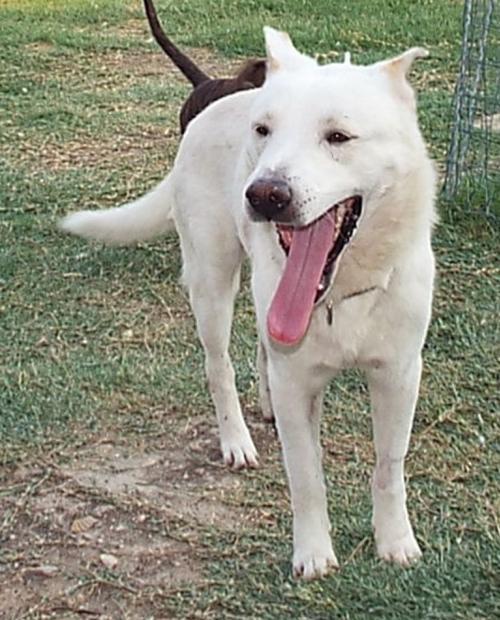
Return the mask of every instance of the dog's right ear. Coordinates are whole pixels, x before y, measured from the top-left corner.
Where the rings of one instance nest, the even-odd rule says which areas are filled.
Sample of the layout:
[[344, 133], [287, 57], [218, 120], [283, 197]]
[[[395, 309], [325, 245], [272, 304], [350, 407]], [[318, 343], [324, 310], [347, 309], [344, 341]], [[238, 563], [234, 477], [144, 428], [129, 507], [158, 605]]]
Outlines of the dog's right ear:
[[264, 32], [267, 56], [267, 72], [270, 74], [283, 69], [292, 70], [317, 64], [314, 59], [299, 52], [294, 46], [288, 34], [288, 33], [265, 26]]

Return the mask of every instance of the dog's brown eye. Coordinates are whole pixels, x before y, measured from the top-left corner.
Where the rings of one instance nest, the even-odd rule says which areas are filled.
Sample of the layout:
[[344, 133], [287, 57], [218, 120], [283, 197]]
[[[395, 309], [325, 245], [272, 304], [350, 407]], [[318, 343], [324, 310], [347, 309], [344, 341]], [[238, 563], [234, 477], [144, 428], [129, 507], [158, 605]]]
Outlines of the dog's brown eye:
[[257, 134], [263, 137], [268, 136], [270, 132], [269, 128], [265, 125], [261, 124], [257, 125], [256, 124], [255, 130]]
[[331, 131], [333, 132], [328, 132], [326, 136], [326, 139], [329, 144], [338, 144], [343, 143], [350, 140], [349, 136], [341, 132], [337, 131]]

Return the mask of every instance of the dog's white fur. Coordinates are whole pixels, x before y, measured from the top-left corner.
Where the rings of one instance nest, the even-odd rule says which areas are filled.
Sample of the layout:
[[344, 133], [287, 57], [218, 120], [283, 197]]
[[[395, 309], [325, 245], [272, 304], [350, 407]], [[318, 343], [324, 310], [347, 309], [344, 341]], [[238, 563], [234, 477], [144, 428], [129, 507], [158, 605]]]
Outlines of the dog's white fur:
[[[414, 94], [405, 77], [412, 61], [425, 53], [415, 48], [400, 57], [365, 67], [346, 63], [322, 66], [296, 51], [287, 35], [267, 28], [268, 78], [262, 89], [238, 93], [217, 101], [191, 123], [181, 143], [173, 170], [157, 188], [136, 202], [118, 209], [72, 214], [61, 223], [65, 231], [111, 243], [129, 243], [164, 232], [173, 218], [181, 240], [185, 281], [206, 355], [206, 372], [217, 415], [224, 461], [236, 467], [257, 465], [257, 453], [242, 415], [228, 351], [234, 298], [237, 291], [241, 261], [246, 253], [252, 263], [252, 286], [260, 337], [258, 364], [265, 417], [275, 416], [290, 484], [294, 521], [293, 573], [308, 579], [322, 575], [338, 564], [332, 548], [321, 462], [319, 430], [323, 391], [330, 378], [343, 368], [358, 367], [366, 372], [371, 397], [376, 461], [372, 485], [374, 535], [380, 557], [405, 565], [420, 556], [406, 508], [403, 463], [407, 450], [421, 372], [421, 352], [430, 316], [434, 269], [430, 238], [434, 212], [435, 175], [417, 125]], [[278, 171], [287, 177], [293, 187], [295, 226], [311, 223], [340, 200], [355, 194], [363, 195], [363, 212], [358, 232], [345, 250], [326, 298], [315, 308], [307, 334], [299, 345], [289, 349], [275, 344], [266, 333], [266, 313], [286, 261], [273, 223], [251, 221], [243, 196], [251, 181]], [[323, 139], [327, 130], [343, 131], [353, 139], [333, 146]], [[254, 125], [265, 123], [271, 131], [267, 138], [256, 134]]]

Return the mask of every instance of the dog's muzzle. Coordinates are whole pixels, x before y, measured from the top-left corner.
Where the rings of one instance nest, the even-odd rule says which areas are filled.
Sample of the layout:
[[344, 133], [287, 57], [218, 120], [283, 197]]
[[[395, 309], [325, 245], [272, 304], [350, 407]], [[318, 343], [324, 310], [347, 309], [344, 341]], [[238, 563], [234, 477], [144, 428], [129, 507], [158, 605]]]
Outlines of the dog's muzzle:
[[289, 216], [288, 211], [292, 201], [292, 190], [288, 183], [282, 179], [272, 178], [261, 178], [252, 182], [245, 192], [246, 199], [251, 207], [258, 215], [262, 216], [268, 220], [272, 220], [280, 222], [285, 222], [289, 220]]

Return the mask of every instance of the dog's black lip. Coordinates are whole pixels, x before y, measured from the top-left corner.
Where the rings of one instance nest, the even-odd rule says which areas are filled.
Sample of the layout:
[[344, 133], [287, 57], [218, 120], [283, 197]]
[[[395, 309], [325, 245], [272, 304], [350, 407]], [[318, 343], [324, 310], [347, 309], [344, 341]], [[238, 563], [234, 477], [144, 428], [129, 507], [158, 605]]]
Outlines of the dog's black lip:
[[362, 196], [356, 195], [349, 198], [354, 198], [355, 201], [350, 213], [345, 216], [342, 222], [340, 232], [334, 243], [332, 248], [329, 253], [325, 266], [320, 284], [324, 284], [322, 290], [318, 289], [315, 300], [316, 304], [320, 303], [325, 297], [330, 288], [335, 264], [342, 251], [349, 243], [353, 234], [357, 228], [357, 224], [362, 212]]

